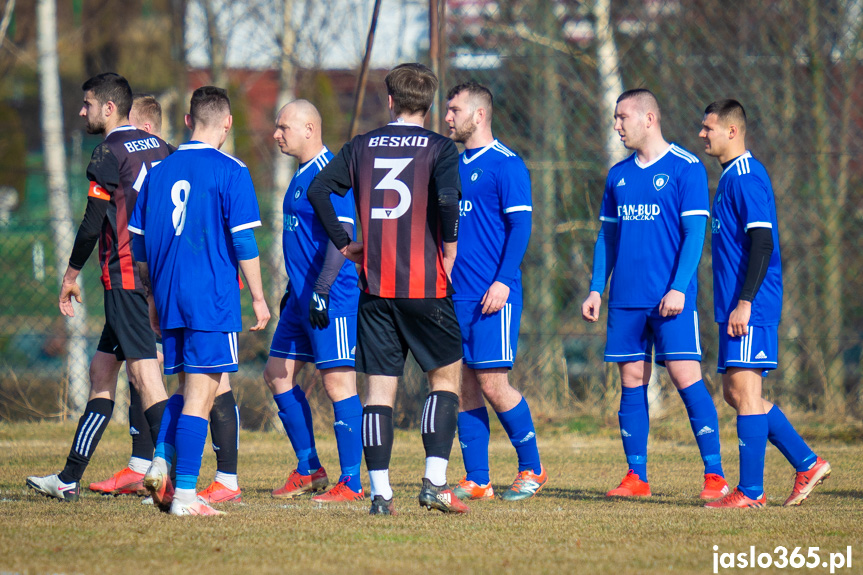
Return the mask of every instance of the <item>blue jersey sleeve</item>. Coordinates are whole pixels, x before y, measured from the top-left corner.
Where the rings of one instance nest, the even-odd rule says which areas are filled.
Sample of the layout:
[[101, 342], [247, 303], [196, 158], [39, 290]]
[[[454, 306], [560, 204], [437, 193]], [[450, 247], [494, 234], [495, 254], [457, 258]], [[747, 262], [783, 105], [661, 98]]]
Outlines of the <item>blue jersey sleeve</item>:
[[498, 175], [498, 187], [501, 205], [504, 215], [516, 212], [532, 212], [531, 186], [530, 175], [524, 162], [520, 158], [516, 157], [507, 159], [501, 163]]
[[332, 200], [338, 220], [343, 223], [347, 223], [356, 228], [354, 198], [352, 189], [348, 191], [344, 196], [340, 196], [337, 194], [332, 194]]
[[772, 228], [773, 199], [770, 189], [758, 178], [751, 173], [734, 179], [731, 183], [735, 202], [741, 219], [740, 224], [744, 231], [747, 232], [754, 228]]
[[680, 216], [686, 216], [698, 215], [710, 217], [709, 202], [708, 183], [706, 170], [702, 162], [687, 165], [682, 170], [679, 177], [680, 203]]
[[261, 226], [260, 214], [253, 184], [248, 169], [243, 167], [235, 170], [232, 175], [230, 185], [222, 191], [223, 195], [222, 199], [223, 211], [227, 226], [231, 234], [241, 230], [248, 229]]
[[614, 181], [611, 173], [609, 173], [606, 179], [605, 187], [601, 206], [599, 219], [604, 222], [618, 223], [617, 204], [612, 183]]
[[147, 202], [150, 177], [149, 173], [145, 178], [137, 197], [136, 203], [133, 210], [128, 226], [129, 231], [140, 235], [144, 235], [145, 227], [146, 202]]

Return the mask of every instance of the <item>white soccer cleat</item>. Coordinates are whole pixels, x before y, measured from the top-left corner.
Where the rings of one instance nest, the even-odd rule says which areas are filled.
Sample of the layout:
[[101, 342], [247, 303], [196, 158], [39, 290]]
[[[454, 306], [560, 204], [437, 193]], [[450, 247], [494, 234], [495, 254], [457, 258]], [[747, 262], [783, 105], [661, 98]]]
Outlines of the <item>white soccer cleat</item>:
[[173, 500], [169, 514], [177, 516], [215, 516], [224, 515], [224, 512], [216, 510], [206, 503], [201, 497], [197, 497], [196, 500], [189, 504], [184, 504], [175, 499]]
[[57, 474], [42, 477], [36, 476], [31, 476], [27, 478], [26, 483], [28, 487], [45, 496], [67, 502], [73, 502], [78, 501], [80, 494], [80, 486], [78, 482], [68, 483], [63, 483]]

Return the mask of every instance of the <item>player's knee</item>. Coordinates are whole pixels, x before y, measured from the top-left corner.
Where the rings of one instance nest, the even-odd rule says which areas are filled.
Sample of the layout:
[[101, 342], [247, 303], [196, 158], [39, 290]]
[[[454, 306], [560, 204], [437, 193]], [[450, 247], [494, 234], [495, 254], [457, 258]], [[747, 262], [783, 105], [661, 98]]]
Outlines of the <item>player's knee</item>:
[[723, 395], [725, 400], [728, 405], [736, 409], [738, 405], [739, 401], [739, 396], [736, 390], [728, 386], [724, 386], [723, 391]]

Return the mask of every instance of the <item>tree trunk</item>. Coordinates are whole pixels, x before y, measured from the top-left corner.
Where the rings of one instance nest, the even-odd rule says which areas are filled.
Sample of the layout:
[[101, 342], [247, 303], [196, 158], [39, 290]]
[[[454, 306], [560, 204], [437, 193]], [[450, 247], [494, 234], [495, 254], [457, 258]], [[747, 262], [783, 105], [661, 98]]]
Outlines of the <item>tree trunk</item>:
[[[63, 136], [63, 124], [57, 42], [56, 0], [38, 0], [37, 14], [41, 112], [45, 166], [48, 177], [49, 203], [55, 247], [55, 262], [59, 280], [67, 268], [67, 259], [72, 250], [75, 234], [72, 221], [66, 174], [66, 160]], [[84, 306], [76, 306], [75, 316], [66, 320], [67, 340], [67, 366], [69, 407], [75, 415], [82, 412], [88, 399], [88, 366], [86, 346], [86, 310]]]

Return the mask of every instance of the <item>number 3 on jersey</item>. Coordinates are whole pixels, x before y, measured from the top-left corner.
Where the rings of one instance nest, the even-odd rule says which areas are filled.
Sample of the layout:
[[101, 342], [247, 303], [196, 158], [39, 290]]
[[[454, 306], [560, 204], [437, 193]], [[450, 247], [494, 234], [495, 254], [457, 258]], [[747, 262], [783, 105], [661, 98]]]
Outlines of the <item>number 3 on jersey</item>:
[[405, 214], [411, 206], [411, 191], [405, 183], [397, 179], [414, 158], [375, 158], [374, 169], [387, 169], [388, 171], [374, 189], [381, 190], [395, 190], [399, 195], [399, 203], [391, 208], [380, 207], [371, 209], [371, 219], [396, 219]]
[[180, 236], [183, 231], [186, 219], [186, 207], [188, 202], [191, 185], [187, 180], [179, 180], [172, 186], [171, 193], [171, 198], [175, 207], [172, 213], [172, 222], [175, 229], [175, 235]]

